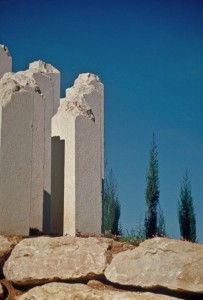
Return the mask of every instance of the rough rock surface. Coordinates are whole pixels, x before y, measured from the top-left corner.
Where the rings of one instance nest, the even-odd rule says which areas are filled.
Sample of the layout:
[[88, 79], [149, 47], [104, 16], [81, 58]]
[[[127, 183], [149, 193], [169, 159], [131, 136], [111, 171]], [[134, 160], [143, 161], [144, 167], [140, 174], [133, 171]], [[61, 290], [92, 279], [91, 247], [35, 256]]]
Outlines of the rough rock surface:
[[62, 102], [60, 107], [59, 110], [63, 110], [65, 107], [65, 111], [67, 111], [71, 113], [75, 118], [80, 115], [82, 115], [93, 121], [95, 120], [95, 118], [91, 109], [87, 104], [85, 101], [84, 97], [80, 95], [77, 95], [69, 101], [66, 100]]
[[4, 73], [3, 79], [8, 80], [12, 79], [18, 83], [18, 84], [22, 86], [27, 90], [33, 90], [38, 93], [40, 94], [41, 93], [40, 89], [37, 84], [35, 80], [32, 78], [28, 77], [26, 73], [24, 72], [12, 73], [14, 72], [9, 72], [5, 74]]
[[1, 236], [0, 235], [0, 274], [2, 270], [1, 269], [2, 268], [5, 261], [7, 259], [11, 252], [13, 248], [17, 243], [17, 241], [13, 241], [7, 237]]
[[95, 117], [92, 110], [88, 104], [85, 99], [85, 95], [89, 95], [93, 92], [96, 91], [101, 90], [102, 83], [97, 75], [89, 73], [83, 73], [85, 74], [80, 74], [76, 80], [75, 79], [74, 85], [73, 87], [66, 89], [66, 110], [70, 112], [72, 115], [76, 117], [80, 115], [84, 115], [85, 116], [91, 120], [95, 121]]
[[145, 292], [146, 293], [131, 292], [121, 291], [99, 290], [92, 289], [85, 285], [81, 284], [74, 284], [58, 283], [52, 282], [54, 283], [49, 283], [44, 285], [40, 287], [36, 287], [30, 290], [16, 299], [21, 300], [29, 300], [33, 299], [38, 300], [44, 299], [49, 300], [67, 300], [71, 299], [84, 300], [125, 300], [131, 299], [138, 300], [173, 300], [178, 299], [173, 297]]
[[50, 64], [46, 63], [41, 60], [40, 60], [29, 64], [29, 69], [34, 70], [38, 71], [36, 72], [47, 73], [55, 73], [59, 74], [60, 72], [54, 67]]
[[11, 78], [10, 79], [4, 78], [3, 77], [0, 81], [0, 103], [3, 107], [7, 105], [9, 102], [13, 93], [20, 91], [25, 91], [23, 87], [17, 82]]
[[82, 75], [81, 73], [75, 81], [73, 87], [66, 89], [66, 97], [71, 100], [74, 99], [75, 95], [86, 95], [90, 94], [94, 91], [102, 90], [101, 89], [102, 84], [100, 80], [100, 79], [97, 75], [89, 73], [83, 73]]
[[0, 282], [0, 299], [3, 299], [4, 293], [2, 284]]
[[105, 269], [107, 264], [107, 255], [108, 243], [95, 238], [88, 238], [84, 239], [71, 237], [58, 237], [54, 238], [48, 237], [38, 237], [40, 238], [26, 239], [22, 240], [14, 249], [5, 264], [3, 269], [6, 279], [20, 285], [24, 285], [42, 283], [53, 281], [56, 279], [63, 280], [87, 279], [96, 278], [103, 275]]
[[139, 247], [135, 249], [121, 253], [115, 256], [111, 263], [107, 268], [105, 272], [105, 276], [109, 281], [123, 285], [134, 286], [151, 289], [160, 287], [176, 291], [183, 291], [188, 292], [203, 293], [203, 249], [202, 245], [165, 238], [154, 238], [141, 243]]

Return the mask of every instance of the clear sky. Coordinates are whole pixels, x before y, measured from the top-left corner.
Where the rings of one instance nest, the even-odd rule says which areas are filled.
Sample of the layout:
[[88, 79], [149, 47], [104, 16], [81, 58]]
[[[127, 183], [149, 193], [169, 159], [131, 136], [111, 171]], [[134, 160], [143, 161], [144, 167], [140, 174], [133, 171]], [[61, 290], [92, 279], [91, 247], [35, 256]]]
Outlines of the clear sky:
[[198, 239], [203, 242], [203, 145], [202, 141], [203, 131], [203, 97], [202, 93], [203, 67], [203, 0], [197, 0], [43, 0], [0, 0], [0, 43], [7, 45], [13, 58], [13, 71], [25, 70], [30, 62], [40, 59], [52, 64], [61, 71], [61, 96], [63, 97], [66, 88], [72, 85], [79, 73], [88, 72], [98, 74], [105, 86], [105, 152], [108, 168], [112, 167], [118, 182], [121, 211], [121, 220], [123, 228], [129, 230], [136, 227], [140, 219], [144, 217], [145, 205], [144, 195], [146, 184], [145, 176], [149, 160], [149, 151], [153, 131], [156, 135], [159, 157], [160, 203], [165, 215], [167, 233], [172, 237], [179, 238], [179, 228], [177, 216], [177, 206], [182, 178], [186, 167], [190, 170], [193, 200], [196, 214]]

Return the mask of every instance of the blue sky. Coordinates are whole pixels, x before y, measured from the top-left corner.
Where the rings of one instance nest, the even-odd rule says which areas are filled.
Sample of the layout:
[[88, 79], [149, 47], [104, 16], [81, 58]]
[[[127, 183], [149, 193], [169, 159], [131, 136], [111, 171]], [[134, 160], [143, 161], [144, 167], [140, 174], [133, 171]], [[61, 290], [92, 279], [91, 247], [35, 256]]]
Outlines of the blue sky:
[[160, 203], [165, 215], [167, 233], [172, 237], [179, 238], [179, 228], [177, 216], [177, 203], [180, 191], [180, 186], [185, 169], [190, 170], [193, 200], [196, 214], [198, 239], [203, 242], [203, 161], [202, 157], [203, 149], [202, 137], [203, 131], [203, 97], [202, 93], [203, 65], [203, 2], [199, 0], [116, 0], [112, 1], [102, 0], [63, 0], [18, 0], [0, 0], [0, 43], [7, 45], [13, 58], [13, 71], [26, 69], [29, 62], [40, 59], [52, 64], [61, 71], [61, 94], [63, 98], [65, 89], [72, 85], [79, 73], [88, 72], [98, 74], [105, 86], [105, 154], [108, 168], [112, 167], [118, 182], [121, 211], [121, 220], [123, 229], [136, 227], [140, 219], [144, 217], [145, 205], [144, 195], [146, 184], [145, 178], [149, 159], [149, 150], [153, 131], [156, 135], [159, 157]]

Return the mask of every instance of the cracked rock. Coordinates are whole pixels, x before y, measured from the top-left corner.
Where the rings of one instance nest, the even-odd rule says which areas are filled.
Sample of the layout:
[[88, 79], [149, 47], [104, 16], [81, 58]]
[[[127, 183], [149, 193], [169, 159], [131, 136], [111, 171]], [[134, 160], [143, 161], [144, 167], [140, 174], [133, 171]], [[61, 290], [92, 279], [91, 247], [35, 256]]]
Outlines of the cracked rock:
[[60, 283], [52, 282], [54, 283], [49, 283], [42, 286], [33, 288], [18, 298], [18, 300], [33, 300], [31, 299], [39, 300], [43, 299], [50, 300], [70, 300], [74, 299], [81, 300], [89, 299], [94, 300], [132, 300], [174, 300], [178, 298], [176, 298], [164, 295], [154, 294], [146, 292], [145, 293], [131, 292], [122, 291], [104, 290], [99, 290], [93, 289], [83, 284], [74, 284]]
[[0, 272], [0, 274], [2, 270], [1, 269], [2, 268], [4, 263], [10, 254], [15, 244], [6, 237], [2, 236], [0, 236]]
[[119, 254], [115, 256], [111, 263], [107, 268], [105, 272], [105, 276], [109, 281], [123, 285], [146, 288], [155, 289], [160, 287], [175, 291], [186, 292], [203, 293], [203, 249], [202, 245], [193, 243], [165, 238], [155, 238], [153, 239], [147, 240], [140, 244], [140, 246], [134, 249]]
[[54, 238], [48, 237], [38, 237], [40, 238], [26, 239], [22, 240], [14, 249], [11, 255], [5, 264], [3, 269], [6, 279], [20, 285], [24, 285], [44, 283], [56, 280], [54, 279], [65, 280], [88, 279], [102, 277], [107, 264], [107, 253], [108, 243], [95, 238], [88, 238], [84, 239], [71, 237], [58, 237]]

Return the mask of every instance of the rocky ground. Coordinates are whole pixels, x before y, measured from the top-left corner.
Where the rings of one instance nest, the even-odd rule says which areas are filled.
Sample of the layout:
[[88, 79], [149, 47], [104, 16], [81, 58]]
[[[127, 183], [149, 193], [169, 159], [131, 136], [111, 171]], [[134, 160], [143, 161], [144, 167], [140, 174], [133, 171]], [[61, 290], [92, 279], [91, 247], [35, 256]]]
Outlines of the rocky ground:
[[66, 299], [91, 300], [133, 299], [142, 300], [203, 299], [203, 245], [165, 238], [156, 238], [147, 240], [140, 244], [134, 245], [107, 238], [57, 237], [44, 236], [31, 238], [0, 236], [0, 268], [1, 272], [0, 289], [0, 299], [36, 300], [55, 299], [62, 300]]

